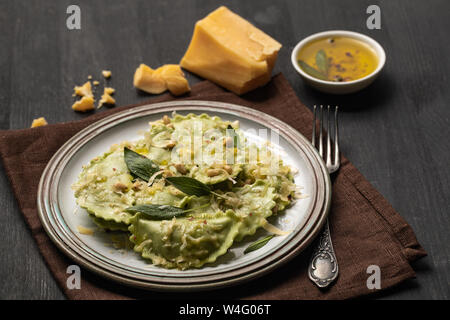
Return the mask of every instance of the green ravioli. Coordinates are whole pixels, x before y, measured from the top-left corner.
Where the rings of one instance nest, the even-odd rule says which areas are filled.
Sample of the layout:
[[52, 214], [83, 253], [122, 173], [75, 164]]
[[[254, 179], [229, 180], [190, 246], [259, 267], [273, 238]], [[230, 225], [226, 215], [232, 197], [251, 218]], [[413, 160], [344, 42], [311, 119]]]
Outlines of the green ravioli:
[[[199, 268], [225, 254], [234, 241], [239, 241], [267, 223], [266, 218], [285, 209], [292, 201], [296, 189], [291, 168], [269, 153], [262, 153], [267, 147], [256, 147], [258, 159], [252, 162], [245, 135], [240, 131], [237, 124], [204, 114], [199, 115], [189, 114], [185, 116], [175, 115], [168, 121], [163, 119], [150, 123], [150, 128], [141, 140], [113, 145], [110, 150], [84, 166], [77, 182], [72, 185], [78, 206], [87, 210], [94, 222], [102, 229], [128, 232], [135, 251], [150, 262], [161, 267], [178, 269]], [[173, 177], [188, 177], [173, 179], [187, 183], [205, 184], [206, 193], [189, 193], [189, 188], [183, 188], [167, 179]], [[145, 204], [153, 210], [162, 210], [168, 206], [178, 213], [167, 220], [164, 215], [148, 214], [127, 208], [145, 208]], [[191, 143], [196, 131], [200, 132], [201, 143]], [[278, 165], [278, 171], [273, 171], [271, 164], [264, 161], [273, 159]], [[125, 161], [124, 153], [135, 158]], [[204, 158], [198, 161], [196, 154], [200, 152]], [[153, 170], [148, 169], [148, 163], [154, 163]], [[210, 161], [209, 156], [218, 156]]]

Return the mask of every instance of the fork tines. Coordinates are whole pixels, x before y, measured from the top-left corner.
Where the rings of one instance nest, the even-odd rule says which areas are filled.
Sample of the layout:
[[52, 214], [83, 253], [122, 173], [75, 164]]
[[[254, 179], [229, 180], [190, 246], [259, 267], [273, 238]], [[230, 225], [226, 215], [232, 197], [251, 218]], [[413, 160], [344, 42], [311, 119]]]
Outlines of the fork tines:
[[[335, 107], [334, 114], [334, 163], [332, 163], [331, 158], [332, 151], [331, 144], [331, 133], [330, 126], [331, 121], [330, 114], [330, 107], [328, 104], [327, 111], [327, 140], [326, 161], [326, 165], [330, 173], [334, 172], [339, 168], [340, 162], [339, 151], [338, 128], [338, 106]], [[312, 136], [312, 145], [317, 148], [321, 157], [324, 157], [323, 138], [324, 134], [323, 129], [324, 118], [323, 115], [324, 111], [323, 105], [320, 105], [319, 126], [319, 136], [318, 147], [316, 141], [316, 128], [317, 108], [314, 104], [314, 116]]]

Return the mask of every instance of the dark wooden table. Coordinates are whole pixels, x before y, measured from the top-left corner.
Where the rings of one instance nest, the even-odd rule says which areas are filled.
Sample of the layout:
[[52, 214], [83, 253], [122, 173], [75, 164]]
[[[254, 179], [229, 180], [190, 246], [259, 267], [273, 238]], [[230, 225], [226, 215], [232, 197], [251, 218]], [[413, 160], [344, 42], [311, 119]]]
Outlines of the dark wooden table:
[[[179, 62], [189, 42], [195, 22], [223, 3], [284, 44], [274, 72], [283, 72], [305, 104], [337, 104], [342, 107], [341, 120], [342, 151], [412, 226], [429, 256], [415, 263], [418, 277], [374, 297], [392, 299], [450, 299], [450, 255], [450, 182], [449, 178], [450, 142], [450, 110], [449, 65], [450, 43], [448, 39], [450, 4], [449, 0], [415, 1], [378, 1], [374, 0], [352, 1], [348, 0], [230, 1], [145, 0], [141, 1], [1, 1], [0, 6], [0, 129], [28, 128], [34, 118], [44, 116], [51, 123], [80, 119], [87, 116], [71, 111], [73, 86], [84, 82], [89, 74], [102, 81], [101, 70], [110, 69], [113, 73], [111, 84], [116, 89], [117, 106], [143, 101], [149, 97], [137, 94], [132, 85], [134, 69], [142, 62], [152, 66]], [[331, 29], [342, 29], [362, 32], [378, 40], [387, 52], [387, 64], [380, 78], [369, 88], [357, 94], [338, 97], [321, 94], [305, 86], [291, 66], [290, 55], [295, 44], [309, 34]], [[0, 299], [64, 299], [63, 295], [44, 263], [26, 226], [2, 169], [0, 175], [0, 202], [2, 211], [0, 215]], [[69, 31], [66, 26], [66, 9], [72, 3], [81, 7], [81, 30]], [[381, 7], [381, 30], [368, 30], [366, 26], [366, 9], [372, 3]], [[188, 75], [191, 84], [200, 80], [194, 76]]]

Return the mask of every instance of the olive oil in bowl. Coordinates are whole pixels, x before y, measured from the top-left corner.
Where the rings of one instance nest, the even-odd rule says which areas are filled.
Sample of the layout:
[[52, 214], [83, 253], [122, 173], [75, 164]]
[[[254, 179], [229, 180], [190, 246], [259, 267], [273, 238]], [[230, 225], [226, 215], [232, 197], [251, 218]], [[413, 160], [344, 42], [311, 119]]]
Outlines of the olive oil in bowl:
[[338, 82], [348, 82], [360, 79], [369, 75], [375, 71], [379, 63], [378, 57], [374, 49], [368, 44], [364, 42], [350, 37], [340, 36], [334, 37], [325, 37], [310, 42], [300, 49], [297, 55], [297, 61], [300, 68], [309, 75], [320, 80]]

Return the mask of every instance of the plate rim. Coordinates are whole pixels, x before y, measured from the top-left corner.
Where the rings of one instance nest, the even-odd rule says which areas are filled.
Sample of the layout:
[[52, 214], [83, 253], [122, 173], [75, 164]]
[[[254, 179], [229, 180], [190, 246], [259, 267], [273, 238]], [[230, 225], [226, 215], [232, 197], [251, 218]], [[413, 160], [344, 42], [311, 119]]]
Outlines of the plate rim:
[[[263, 275], [284, 264], [299, 254], [310, 244], [320, 231], [327, 217], [331, 204], [331, 181], [325, 165], [317, 151], [301, 133], [286, 123], [266, 113], [247, 107], [235, 104], [214, 101], [194, 100], [185, 100], [145, 104], [120, 111], [94, 122], [75, 134], [58, 149], [47, 164], [41, 176], [38, 188], [37, 199], [38, 214], [45, 231], [53, 242], [60, 250], [82, 266], [100, 275], [123, 284], [135, 287], [160, 291], [196, 291], [229, 286], [250, 280]], [[56, 226], [58, 221], [52, 213], [51, 193], [53, 184], [50, 177], [59, 172], [59, 177], [72, 156], [92, 139], [119, 124], [124, 122], [158, 113], [177, 111], [183, 112], [192, 110], [231, 114], [262, 124], [270, 129], [277, 128], [284, 133], [283, 137], [288, 140], [288, 143], [299, 142], [312, 167], [319, 170], [313, 172], [317, 179], [321, 178], [323, 185], [323, 198], [321, 203], [315, 202], [316, 206], [312, 210], [316, 217], [307, 233], [295, 241], [295, 236], [282, 246], [295, 242], [299, 246], [291, 246], [279, 255], [276, 261], [269, 256], [251, 261], [237, 270], [226, 271], [226, 276], [219, 272], [211, 275], [209, 280], [203, 279], [201, 275], [194, 281], [187, 281], [181, 277], [170, 278], [148, 279], [148, 275], [139, 279], [126, 274], [125, 270], [118, 271], [99, 265], [87, 258], [81, 249], [72, 247], [68, 244], [74, 239], [67, 239]], [[62, 167], [58, 167], [59, 162], [65, 160], [64, 151], [75, 148], [74, 153], [64, 162]], [[302, 233], [300, 229], [297, 234]], [[268, 262], [263, 260], [273, 260]]]

